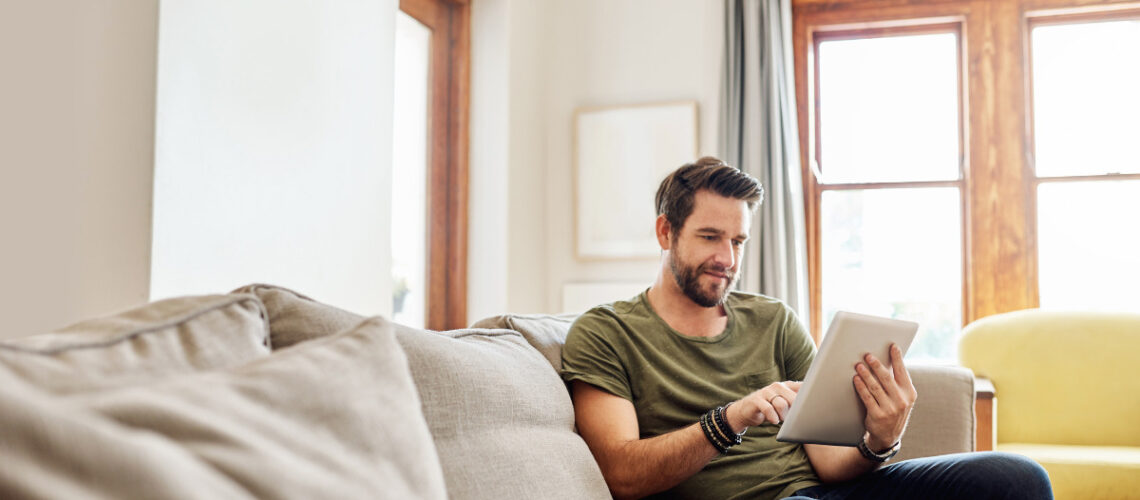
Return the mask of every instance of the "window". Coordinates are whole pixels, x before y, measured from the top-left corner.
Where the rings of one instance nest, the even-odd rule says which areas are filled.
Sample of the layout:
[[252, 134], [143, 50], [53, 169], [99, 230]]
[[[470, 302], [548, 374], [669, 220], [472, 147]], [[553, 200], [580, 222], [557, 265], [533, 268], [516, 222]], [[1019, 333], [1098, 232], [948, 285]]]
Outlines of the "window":
[[928, 32], [837, 32], [815, 38], [818, 84], [816, 88], [818, 143], [816, 157], [819, 182], [821, 305], [825, 325], [839, 309], [919, 321], [920, 332], [909, 354], [934, 359], [955, 357], [953, 337], [960, 324], [962, 259], [958, 72], [958, 37], [954, 27], [934, 27]]
[[1140, 234], [1126, 220], [1140, 212], [1140, 99], [1140, 66], [1122, 61], [1116, 48], [1140, 48], [1140, 19], [1089, 22], [1073, 21], [1063, 17], [1038, 19], [1030, 25], [1033, 134], [1040, 303], [1042, 307], [1131, 310], [1140, 302], [1140, 293], [1134, 285], [1140, 281]]
[[396, 26], [396, 66], [392, 201], [393, 205], [393, 293], [394, 319], [402, 323], [438, 330], [466, 327], [467, 154], [468, 65], [469, 59], [469, 4], [458, 0], [401, 0]]
[[1140, 44], [1139, 13], [1111, 1], [1044, 0], [982, 1], [793, 0], [796, 81], [807, 219], [812, 333], [818, 341], [835, 311], [843, 309], [914, 320], [923, 325], [909, 357], [954, 362], [961, 325], [991, 314], [1034, 307], [1134, 308], [1140, 295], [1126, 284], [1140, 280], [1140, 233], [1128, 229], [1125, 218], [1140, 211], [1140, 92], [1140, 69], [1121, 56]]

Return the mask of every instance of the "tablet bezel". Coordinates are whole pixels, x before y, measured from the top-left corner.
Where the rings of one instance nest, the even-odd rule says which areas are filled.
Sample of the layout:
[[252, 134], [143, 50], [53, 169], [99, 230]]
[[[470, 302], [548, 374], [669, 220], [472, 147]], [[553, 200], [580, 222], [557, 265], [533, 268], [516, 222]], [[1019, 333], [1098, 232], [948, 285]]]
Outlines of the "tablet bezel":
[[855, 446], [863, 439], [866, 409], [854, 388], [855, 365], [862, 361], [866, 353], [872, 353], [890, 369], [889, 345], [896, 343], [905, 355], [917, 332], [918, 324], [914, 322], [840, 311], [834, 317], [820, 347], [819, 352], [806, 374], [805, 379], [777, 435], [777, 441], [848, 446]]

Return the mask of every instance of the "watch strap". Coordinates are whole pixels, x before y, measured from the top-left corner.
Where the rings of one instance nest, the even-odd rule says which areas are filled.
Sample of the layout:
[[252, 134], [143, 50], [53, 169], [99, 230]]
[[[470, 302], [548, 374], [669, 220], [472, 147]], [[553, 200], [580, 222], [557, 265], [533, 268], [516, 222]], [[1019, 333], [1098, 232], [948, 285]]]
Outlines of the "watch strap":
[[891, 447], [881, 453], [877, 453], [869, 449], [864, 438], [857, 444], [857, 448], [863, 457], [875, 462], [882, 463], [887, 461], [894, 457], [897, 454], [901, 447], [901, 440], [892, 445]]

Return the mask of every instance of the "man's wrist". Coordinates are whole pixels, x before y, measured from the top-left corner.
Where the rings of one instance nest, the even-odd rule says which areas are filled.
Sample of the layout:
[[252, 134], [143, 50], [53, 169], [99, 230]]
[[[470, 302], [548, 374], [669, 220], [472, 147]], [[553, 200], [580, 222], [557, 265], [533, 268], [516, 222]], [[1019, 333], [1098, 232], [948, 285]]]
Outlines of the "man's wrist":
[[725, 417], [729, 425], [736, 434], [742, 434], [746, 431], [748, 427], [743, 421], [743, 417], [739, 412], [741, 409], [741, 405], [740, 401], [735, 401], [728, 404], [725, 408]]
[[895, 442], [889, 446], [883, 448], [879, 448], [866, 439], [859, 441], [857, 448], [861, 455], [872, 462], [883, 463], [891, 459], [897, 454], [901, 447], [901, 440]]
[[865, 446], [871, 451], [878, 453], [884, 453], [894, 446], [894, 444], [900, 440], [898, 440], [887, 442], [877, 439], [873, 436], [869, 435], [864, 439]]

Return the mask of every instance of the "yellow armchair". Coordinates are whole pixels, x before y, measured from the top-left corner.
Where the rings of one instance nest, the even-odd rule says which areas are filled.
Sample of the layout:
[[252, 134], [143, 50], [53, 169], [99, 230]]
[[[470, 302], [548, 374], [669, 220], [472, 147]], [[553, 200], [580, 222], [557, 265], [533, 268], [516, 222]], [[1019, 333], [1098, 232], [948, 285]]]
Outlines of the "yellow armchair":
[[967, 325], [960, 344], [960, 361], [978, 376], [990, 379], [995, 387], [997, 437], [996, 450], [1024, 454], [1040, 463], [1049, 473], [1057, 499], [1140, 498], [1140, 313], [1071, 312], [1049, 311], [1033, 309], [991, 316]]

